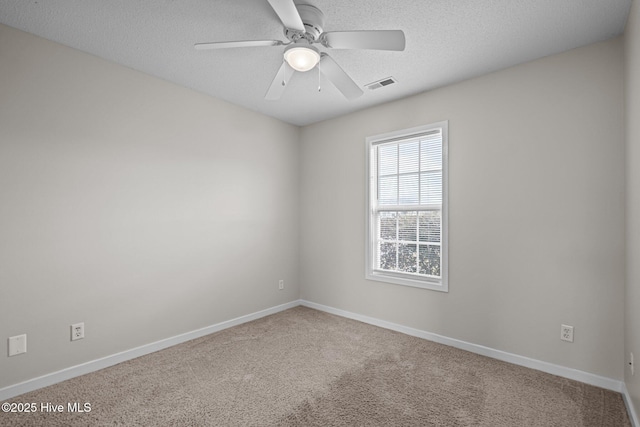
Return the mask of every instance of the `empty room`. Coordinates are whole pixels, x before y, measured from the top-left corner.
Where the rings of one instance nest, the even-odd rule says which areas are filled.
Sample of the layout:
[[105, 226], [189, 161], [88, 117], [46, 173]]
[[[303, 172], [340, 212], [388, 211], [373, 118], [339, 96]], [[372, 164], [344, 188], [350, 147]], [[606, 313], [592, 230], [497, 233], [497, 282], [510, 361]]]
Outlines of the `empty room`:
[[0, 11], [0, 426], [525, 426], [640, 427], [640, 377], [633, 357], [640, 358], [640, 6], [637, 0], [354, 0], [1, 0]]

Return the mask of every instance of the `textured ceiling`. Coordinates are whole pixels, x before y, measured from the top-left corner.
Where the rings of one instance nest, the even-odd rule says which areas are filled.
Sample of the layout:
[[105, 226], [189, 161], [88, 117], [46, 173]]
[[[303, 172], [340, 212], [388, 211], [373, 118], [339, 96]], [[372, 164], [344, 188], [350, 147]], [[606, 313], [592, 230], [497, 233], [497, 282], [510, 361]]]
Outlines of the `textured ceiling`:
[[326, 79], [321, 81], [322, 91], [318, 92], [318, 73], [314, 71], [294, 74], [280, 101], [265, 101], [264, 96], [282, 61], [283, 46], [200, 51], [193, 49], [193, 43], [235, 40], [276, 39], [285, 41], [279, 19], [266, 0], [1, 0], [0, 5], [0, 22], [37, 35], [297, 125], [304, 125], [414, 94], [545, 56], [610, 38], [623, 32], [632, 0], [300, 0], [295, 2], [315, 5], [325, 13], [325, 31], [400, 29], [406, 34], [406, 50], [402, 52], [325, 49], [360, 86], [390, 76], [395, 77], [399, 83], [373, 91], [364, 88], [364, 96], [349, 102]]

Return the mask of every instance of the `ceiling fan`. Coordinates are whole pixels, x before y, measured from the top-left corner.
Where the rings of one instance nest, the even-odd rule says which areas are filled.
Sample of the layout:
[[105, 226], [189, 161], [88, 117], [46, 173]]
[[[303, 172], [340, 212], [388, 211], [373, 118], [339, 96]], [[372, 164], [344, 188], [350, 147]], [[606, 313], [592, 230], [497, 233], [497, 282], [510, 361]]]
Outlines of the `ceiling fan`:
[[269, 46], [285, 46], [283, 63], [265, 95], [265, 99], [276, 100], [280, 98], [294, 71], [305, 72], [317, 67], [322, 74], [349, 100], [362, 96], [363, 92], [353, 80], [328, 54], [319, 50], [314, 44], [319, 44], [326, 48], [343, 49], [363, 49], [403, 51], [405, 47], [405, 37], [403, 31], [399, 30], [349, 31], [323, 32], [324, 22], [324, 14], [314, 6], [303, 4], [295, 4], [293, 0], [267, 0], [284, 25], [284, 34], [288, 41], [270, 40], [235, 41], [200, 43], [193, 45], [198, 50]]

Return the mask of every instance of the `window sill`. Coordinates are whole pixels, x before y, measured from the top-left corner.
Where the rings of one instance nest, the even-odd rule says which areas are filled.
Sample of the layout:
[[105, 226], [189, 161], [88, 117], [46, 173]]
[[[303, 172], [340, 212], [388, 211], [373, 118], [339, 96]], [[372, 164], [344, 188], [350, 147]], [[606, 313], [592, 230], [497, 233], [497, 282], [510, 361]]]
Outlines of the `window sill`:
[[373, 272], [367, 272], [366, 279], [376, 281], [401, 285], [442, 292], [448, 292], [448, 287], [446, 281], [442, 280], [438, 281], [423, 280], [405, 277], [402, 277], [382, 272], [375, 271]]

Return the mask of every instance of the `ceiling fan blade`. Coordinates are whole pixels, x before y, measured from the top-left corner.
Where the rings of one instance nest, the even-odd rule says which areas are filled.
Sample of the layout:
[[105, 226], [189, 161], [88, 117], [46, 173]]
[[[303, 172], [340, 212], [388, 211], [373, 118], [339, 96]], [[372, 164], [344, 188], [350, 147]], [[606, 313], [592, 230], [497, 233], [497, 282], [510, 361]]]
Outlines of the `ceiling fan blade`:
[[321, 53], [320, 70], [345, 97], [350, 100], [354, 99], [362, 95], [363, 91], [359, 87], [349, 76], [331, 57], [324, 53]]
[[282, 65], [278, 71], [267, 92], [264, 99], [271, 100], [278, 100], [281, 96], [294, 72], [294, 69], [290, 67], [285, 60]]
[[402, 30], [373, 30], [371, 31], [341, 31], [324, 33], [321, 38], [321, 42], [325, 47], [339, 49], [367, 49], [380, 50], [403, 51], [405, 48], [405, 36]]
[[286, 28], [304, 32], [305, 28], [301, 18], [293, 0], [267, 0], [276, 13]]
[[233, 41], [221, 42], [199, 43], [195, 44], [194, 47], [197, 50], [224, 49], [229, 48], [249, 47], [272, 46], [277, 46], [285, 44], [281, 41], [277, 40], [257, 40], [255, 41]]

